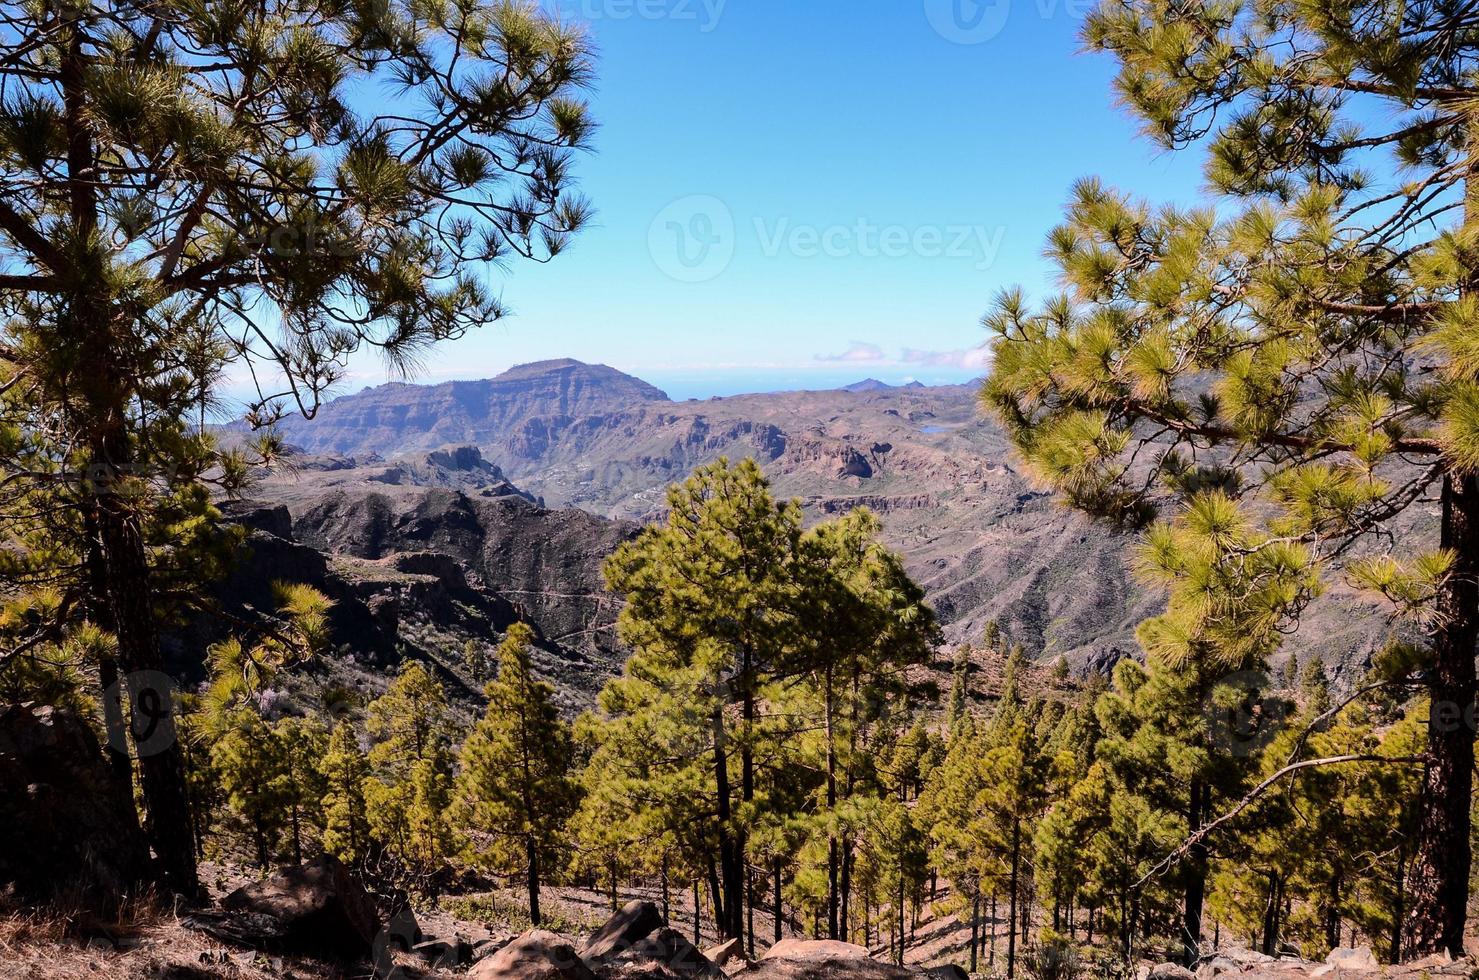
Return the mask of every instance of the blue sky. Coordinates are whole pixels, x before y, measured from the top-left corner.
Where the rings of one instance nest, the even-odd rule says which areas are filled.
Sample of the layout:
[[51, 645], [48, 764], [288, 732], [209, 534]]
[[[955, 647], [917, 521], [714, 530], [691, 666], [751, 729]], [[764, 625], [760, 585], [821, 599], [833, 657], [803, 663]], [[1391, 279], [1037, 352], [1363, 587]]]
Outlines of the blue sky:
[[[514, 316], [430, 354], [417, 381], [488, 377], [518, 362], [565, 356], [612, 365], [650, 380], [679, 398], [783, 388], [828, 387], [869, 376], [939, 384], [979, 375], [980, 317], [998, 288], [1020, 282], [1038, 296], [1052, 285], [1041, 247], [1075, 178], [1090, 174], [1162, 201], [1192, 202], [1201, 188], [1198, 158], [1159, 152], [1112, 103], [1110, 59], [1077, 52], [1083, 0], [813, 0], [544, 0], [588, 26], [599, 56], [591, 110], [601, 129], [577, 171], [598, 212], [596, 221], [550, 266], [519, 264], [492, 274]], [[379, 363], [357, 360], [347, 391], [385, 379]]]

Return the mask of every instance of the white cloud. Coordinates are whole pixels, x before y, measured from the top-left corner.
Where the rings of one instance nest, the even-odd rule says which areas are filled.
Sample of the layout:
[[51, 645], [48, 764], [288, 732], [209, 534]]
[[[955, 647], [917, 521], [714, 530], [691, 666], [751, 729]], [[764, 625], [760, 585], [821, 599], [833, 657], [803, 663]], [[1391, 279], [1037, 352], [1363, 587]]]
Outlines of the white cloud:
[[976, 371], [984, 371], [990, 364], [990, 352], [984, 345], [960, 350], [935, 351], [906, 348], [901, 351], [901, 362], [937, 368], [951, 368]]
[[886, 360], [886, 356], [882, 348], [875, 344], [857, 341], [853, 341], [845, 352], [838, 354], [825, 355], [821, 354], [816, 355], [816, 360], [827, 362], [846, 362], [850, 363], [867, 362], [880, 362]]

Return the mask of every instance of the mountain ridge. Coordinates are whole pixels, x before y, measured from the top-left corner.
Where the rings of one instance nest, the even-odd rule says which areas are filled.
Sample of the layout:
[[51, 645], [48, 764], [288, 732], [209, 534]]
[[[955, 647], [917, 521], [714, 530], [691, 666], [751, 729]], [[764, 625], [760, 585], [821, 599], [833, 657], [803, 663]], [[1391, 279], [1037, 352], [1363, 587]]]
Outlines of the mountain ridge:
[[[383, 455], [409, 457], [458, 445], [474, 447], [499, 479], [553, 509], [576, 507], [612, 521], [650, 522], [664, 517], [665, 487], [718, 457], [753, 457], [767, 472], [779, 497], [799, 499], [810, 522], [866, 505], [882, 517], [885, 542], [904, 555], [910, 573], [923, 585], [953, 643], [975, 639], [990, 619], [1037, 658], [1066, 657], [1075, 667], [1100, 669], [1137, 650], [1135, 627], [1161, 608], [1162, 598], [1138, 585], [1128, 568], [1131, 540], [1062, 506], [1016, 470], [1011, 443], [996, 424], [979, 413], [975, 385], [783, 392], [674, 403], [655, 387], [610, 368], [564, 360], [523, 365], [488, 381], [373, 389], [326, 404], [316, 420], [289, 422], [283, 436], [310, 452], [351, 454], [377, 478], [372, 491], [385, 494], [388, 466], [406, 486], [397, 493], [416, 494], [417, 473], [442, 471], [384, 460]], [[1384, 637], [1379, 616], [1336, 589], [1303, 622], [1292, 646], [1358, 672]], [[289, 504], [297, 519], [309, 512], [326, 488], [313, 480], [356, 482], [348, 473], [296, 483], [290, 474], [273, 475], [264, 490]], [[455, 384], [476, 386], [471, 409], [446, 400]], [[495, 492], [472, 485], [462, 490], [474, 496]], [[438, 486], [456, 486], [459, 477], [440, 476]]]

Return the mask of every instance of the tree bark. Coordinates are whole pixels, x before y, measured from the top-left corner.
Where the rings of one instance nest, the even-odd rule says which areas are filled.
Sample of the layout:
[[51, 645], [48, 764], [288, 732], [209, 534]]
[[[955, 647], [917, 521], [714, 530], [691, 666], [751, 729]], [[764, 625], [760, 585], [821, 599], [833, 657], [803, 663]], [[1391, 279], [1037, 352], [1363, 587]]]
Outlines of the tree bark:
[[728, 768], [727, 745], [722, 706], [715, 708], [712, 716], [718, 828], [721, 895], [717, 888], [714, 895], [717, 929], [722, 939], [736, 939], [742, 936], [742, 900], [737, 896], [741, 889], [739, 860], [731, 826], [730, 786]]
[[774, 858], [772, 867], [774, 886], [774, 919], [773, 942], [778, 944], [782, 938], [783, 897], [782, 892], [782, 864], [780, 858]]
[[528, 836], [526, 840], [527, 874], [527, 886], [531, 925], [537, 928], [541, 925], [539, 870], [537, 847], [534, 837]]
[[1475, 646], [1479, 628], [1479, 485], [1474, 476], [1446, 475], [1442, 490], [1442, 546], [1455, 554], [1455, 566], [1439, 593], [1437, 605], [1439, 620], [1433, 633], [1427, 756], [1424, 775], [1418, 843], [1409, 882], [1410, 907], [1405, 955], [1416, 958], [1440, 951], [1462, 956], [1471, 863], [1470, 812], [1474, 762]]
[[828, 939], [839, 939], [839, 850], [835, 827], [837, 796], [836, 755], [834, 723], [833, 672], [831, 665], [827, 665], [824, 677], [824, 699], [827, 777], [826, 782], [826, 800], [829, 822], [828, 841], [828, 892], [827, 899]]
[[[1208, 853], [1206, 845], [1199, 840], [1189, 852], [1185, 867], [1187, 876], [1184, 891], [1183, 922], [1183, 962], [1189, 968], [1193, 967], [1200, 955], [1199, 946], [1202, 928], [1202, 919], [1206, 885]], [[1189, 787], [1188, 831], [1194, 837], [1200, 832], [1207, 815], [1208, 788], [1201, 780], [1193, 779]]]
[[1020, 819], [1014, 818], [1013, 822], [1009, 900], [1008, 935], [1008, 957], [1007, 974], [1008, 980], [1015, 977], [1016, 945], [1018, 895], [1020, 864]]

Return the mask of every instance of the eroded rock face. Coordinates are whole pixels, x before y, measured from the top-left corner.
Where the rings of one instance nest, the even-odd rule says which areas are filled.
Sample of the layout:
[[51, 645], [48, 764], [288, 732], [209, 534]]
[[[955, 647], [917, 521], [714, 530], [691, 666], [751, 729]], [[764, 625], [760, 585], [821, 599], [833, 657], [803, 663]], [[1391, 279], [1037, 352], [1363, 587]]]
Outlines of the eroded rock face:
[[362, 958], [371, 951], [380, 926], [372, 899], [345, 866], [329, 855], [309, 863], [284, 870], [263, 881], [242, 887], [222, 899], [221, 908], [245, 921], [245, 930], [256, 930], [255, 942], [251, 931], [244, 932], [240, 939], [256, 945], [313, 953], [346, 960]]
[[0, 824], [9, 839], [0, 848], [0, 884], [25, 901], [41, 901], [62, 895], [104, 905], [130, 894], [147, 875], [147, 851], [131, 801], [114, 778], [93, 730], [80, 717], [64, 709], [27, 703], [0, 706]]

